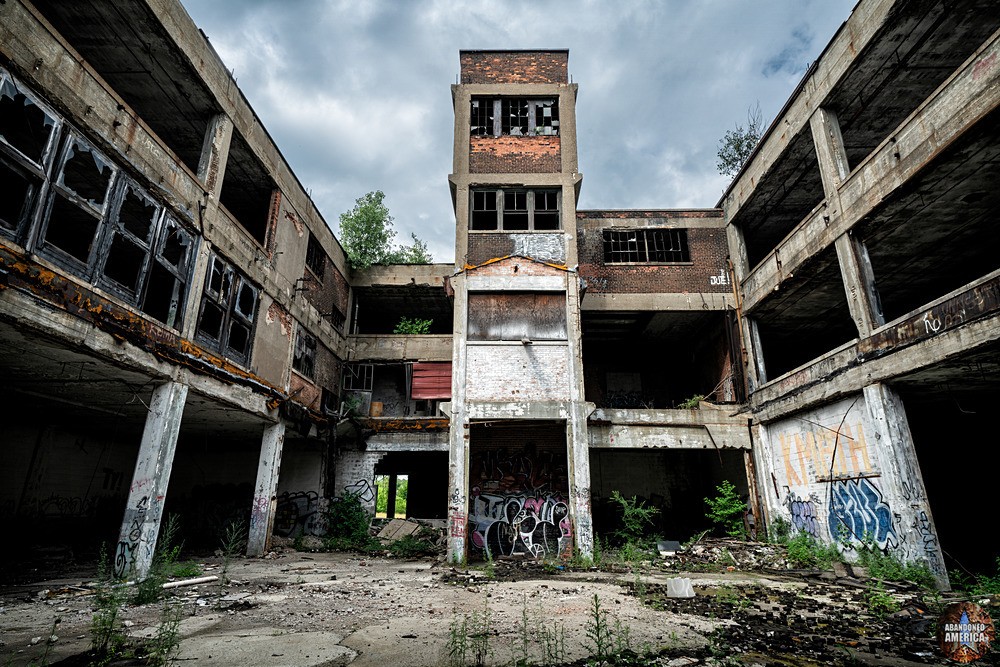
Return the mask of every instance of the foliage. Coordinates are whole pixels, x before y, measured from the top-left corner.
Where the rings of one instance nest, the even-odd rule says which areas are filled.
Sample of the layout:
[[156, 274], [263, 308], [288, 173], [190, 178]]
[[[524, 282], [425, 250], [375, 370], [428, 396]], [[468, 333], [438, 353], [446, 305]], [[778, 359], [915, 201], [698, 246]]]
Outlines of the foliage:
[[599, 596], [594, 594], [591, 607], [591, 613], [585, 628], [587, 640], [585, 647], [593, 658], [587, 664], [594, 665], [607, 665], [616, 654], [620, 654], [631, 649], [631, 640], [630, 631], [627, 625], [623, 625], [618, 619], [611, 619], [609, 613], [601, 607]]
[[429, 334], [433, 319], [428, 319], [401, 317], [393, 331], [394, 334], [415, 335], [424, 334]]
[[713, 498], [704, 498], [704, 502], [708, 505], [709, 509], [706, 515], [716, 526], [722, 528], [730, 537], [745, 537], [744, 516], [747, 509], [746, 504], [740, 499], [733, 484], [729, 480], [725, 480], [716, 487], [718, 495]]
[[645, 501], [638, 501], [636, 495], [626, 499], [619, 491], [615, 490], [611, 495], [611, 500], [618, 505], [622, 513], [622, 526], [614, 532], [615, 537], [627, 543], [634, 542], [641, 538], [648, 526], [654, 525], [653, 518], [660, 510], [646, 505]]
[[700, 404], [706, 397], [697, 393], [676, 406], [680, 409], [699, 409]]
[[[398, 476], [397, 481], [395, 505], [395, 516], [400, 517], [406, 515], [406, 501], [408, 493], [408, 478]], [[388, 478], [384, 476], [376, 479], [377, 488], [376, 507], [376, 513], [387, 513], [388, 501]]]
[[222, 556], [222, 564], [219, 581], [221, 587], [228, 582], [227, 573], [232, 560], [246, 549], [248, 538], [248, 526], [244, 520], [240, 519], [228, 522], [220, 541]]
[[806, 532], [797, 532], [787, 543], [787, 556], [790, 563], [799, 568], [809, 568], [828, 569], [836, 562], [841, 562], [843, 558], [835, 544], [821, 544], [810, 534]]
[[728, 130], [719, 142], [717, 154], [718, 159], [717, 169], [721, 175], [733, 177], [740, 171], [753, 152], [762, 137], [765, 128], [759, 102], [753, 107], [749, 107], [747, 113], [747, 127], [737, 124], [734, 129]]
[[787, 544], [791, 536], [791, 523], [783, 517], [778, 516], [773, 521], [768, 532], [769, 542], [777, 544]]
[[870, 539], [864, 538], [858, 552], [858, 563], [867, 569], [869, 576], [875, 579], [890, 581], [909, 581], [927, 589], [935, 589], [936, 582], [933, 574], [925, 563], [911, 562], [905, 563], [890, 552], [882, 551]]
[[475, 611], [471, 614], [463, 614], [461, 618], [455, 617], [449, 629], [449, 637], [446, 647], [450, 666], [461, 667], [467, 664], [467, 660], [471, 658], [475, 667], [483, 667], [493, 655], [494, 651], [490, 641], [493, 634], [493, 620], [490, 608], [488, 595], [484, 594], [484, 605], [482, 611]]
[[384, 202], [384, 192], [376, 190], [358, 198], [353, 209], [340, 215], [340, 239], [352, 269], [365, 269], [375, 264], [403, 263], [408, 264], [429, 263], [431, 259], [426, 244], [413, 235], [413, 245], [393, 249], [392, 244], [396, 234], [393, 228], [393, 218]]
[[870, 613], [880, 619], [884, 619], [887, 615], [899, 611], [900, 607], [899, 603], [887, 592], [882, 581], [871, 581], [865, 595], [865, 599]]
[[174, 578], [188, 578], [197, 577], [203, 574], [203, 570], [199, 564], [193, 561], [184, 561], [186, 562], [174, 563], [169, 570], [169, 577]]
[[158, 601], [163, 595], [163, 584], [166, 583], [174, 569], [181, 551], [182, 544], [176, 543], [179, 531], [179, 518], [175, 515], [170, 515], [167, 519], [159, 537], [149, 570], [145, 578], [137, 582], [133, 602], [140, 605]]
[[178, 651], [180, 644], [180, 636], [179, 629], [182, 611], [179, 604], [165, 604], [161, 614], [161, 621], [157, 629], [157, 633], [150, 641], [148, 647], [148, 664], [163, 667], [169, 665]]
[[966, 591], [973, 596], [977, 596], [1000, 595], [1000, 557], [996, 557], [996, 571], [993, 575], [987, 574], [975, 574], [970, 576], [960, 572], [953, 572], [949, 573], [950, 579], [955, 587]]
[[326, 549], [339, 551], [348, 550], [356, 550], [366, 552], [378, 549], [380, 545], [369, 533], [371, 517], [362, 505], [359, 494], [347, 493], [343, 497], [334, 499], [329, 505], [327, 512], [327, 520], [328, 530], [325, 542]]
[[95, 589], [96, 607], [91, 624], [91, 636], [94, 656], [97, 660], [96, 664], [108, 664], [126, 645], [128, 641], [127, 629], [124, 624], [123, 613], [127, 598], [127, 588], [124, 583], [115, 581], [111, 575], [107, 550], [103, 547], [100, 552], [98, 567], [98, 577]]
[[404, 558], [413, 558], [436, 553], [436, 549], [433, 543], [423, 538], [412, 535], [407, 535], [393, 542], [387, 547], [393, 556]]

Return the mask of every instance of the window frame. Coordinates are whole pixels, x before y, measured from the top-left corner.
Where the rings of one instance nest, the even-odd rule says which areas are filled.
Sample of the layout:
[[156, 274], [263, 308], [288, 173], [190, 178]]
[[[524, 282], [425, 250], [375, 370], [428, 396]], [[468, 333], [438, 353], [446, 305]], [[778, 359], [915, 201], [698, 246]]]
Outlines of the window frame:
[[[692, 264], [687, 232], [687, 228], [641, 227], [639, 228], [610, 228], [602, 230], [602, 257], [604, 265], [675, 265]], [[622, 244], [634, 244], [634, 249], [615, 247]], [[615, 259], [615, 255], [622, 256], [635, 256]], [[632, 234], [636, 237], [631, 239], [625, 237]]]
[[[495, 96], [473, 95], [470, 100], [470, 136], [559, 136], [560, 121], [559, 116], [559, 97]], [[545, 109], [552, 110], [546, 115]], [[516, 122], [511, 120], [517, 118]]]
[[374, 364], [370, 363], [356, 362], [349, 362], [344, 365], [342, 375], [341, 387], [343, 391], [368, 392], [373, 391]]
[[328, 262], [328, 257], [322, 245], [312, 231], [308, 229], [309, 238], [307, 244], [306, 254], [304, 263], [306, 268], [320, 281], [324, 279], [326, 266]]
[[[261, 290], [229, 261], [212, 249], [210, 253], [208, 268], [206, 272], [195, 330], [196, 339], [225, 357], [248, 366], [252, 356], [257, 316], [259, 311]], [[208, 307], [221, 311], [218, 336], [212, 335], [202, 327]], [[247, 342], [245, 352], [232, 348], [233, 325], [244, 327], [247, 331]], [[252, 312], [248, 313], [241, 309], [240, 298], [245, 288], [251, 290], [254, 298]], [[218, 288], [213, 286], [216, 269], [218, 267], [219, 283]]]
[[318, 339], [300, 324], [297, 324], [296, 335], [293, 351], [292, 368], [299, 375], [311, 381], [315, 381], [316, 373], [316, 364], [318, 348]]
[[[508, 187], [492, 188], [470, 188], [468, 231], [473, 232], [498, 233], [550, 233], [562, 231], [562, 190], [558, 188], [512, 188]], [[511, 197], [516, 203], [518, 194], [525, 194], [525, 209], [516, 208], [508, 209], [508, 202]], [[527, 215], [527, 225], [520, 226], [505, 226], [505, 213], [512, 221]], [[487, 204], [490, 193], [494, 195], [495, 209], [485, 208], [477, 209], [477, 200], [481, 198]], [[481, 222], [488, 216], [475, 214], [485, 214], [495, 212], [496, 226], [483, 227]], [[538, 226], [539, 217], [546, 219], [555, 219], [558, 224], [555, 228], [548, 225]], [[548, 195], [555, 195], [555, 209], [548, 208]], [[541, 199], [546, 203], [544, 208], [537, 207], [538, 195], [542, 195]]]

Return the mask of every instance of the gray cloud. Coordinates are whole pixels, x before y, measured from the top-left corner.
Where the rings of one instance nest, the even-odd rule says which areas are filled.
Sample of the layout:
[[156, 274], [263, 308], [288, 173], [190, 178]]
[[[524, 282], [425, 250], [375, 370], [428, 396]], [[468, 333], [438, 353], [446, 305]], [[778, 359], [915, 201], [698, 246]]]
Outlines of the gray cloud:
[[447, 181], [452, 165], [453, 113], [449, 85], [455, 82], [460, 48], [570, 48], [570, 73], [581, 88], [577, 106], [580, 164], [584, 177], [580, 208], [711, 207], [728, 182], [715, 172], [717, 140], [736, 123], [745, 121], [747, 108], [759, 101], [766, 120], [773, 118], [802, 75], [850, 13], [855, 0], [679, 0], [508, 2], [469, 0], [346, 1], [334, 0], [183, 0], [196, 23], [205, 31], [281, 150], [335, 231], [340, 213], [351, 208], [356, 198], [373, 189], [383, 189], [401, 240], [413, 233], [427, 241], [437, 261], [452, 261], [455, 223]]

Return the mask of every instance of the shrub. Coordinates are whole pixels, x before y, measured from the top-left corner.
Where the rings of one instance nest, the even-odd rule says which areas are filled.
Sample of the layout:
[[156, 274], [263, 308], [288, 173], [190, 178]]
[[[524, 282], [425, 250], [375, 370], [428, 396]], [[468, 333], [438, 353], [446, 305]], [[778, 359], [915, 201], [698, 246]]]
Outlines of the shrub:
[[369, 551], [378, 549], [380, 545], [369, 533], [371, 517], [362, 505], [359, 494], [346, 493], [343, 497], [332, 500], [327, 511], [328, 530], [325, 542], [326, 548], [332, 550], [352, 550]]
[[935, 589], [936, 581], [933, 574], [925, 563], [903, 562], [890, 552], [882, 551], [867, 538], [858, 550], [858, 563], [865, 567], [872, 578], [890, 581], [909, 581], [927, 589]]
[[410, 558], [434, 554], [436, 551], [435, 545], [426, 539], [413, 535], [407, 535], [389, 544], [388, 549], [394, 556], [404, 558]]
[[395, 334], [429, 334], [433, 319], [427, 319], [401, 317], [399, 321], [396, 325], [393, 332]]
[[653, 518], [660, 510], [646, 505], [645, 501], [639, 501], [635, 495], [627, 499], [616, 489], [611, 495], [611, 500], [618, 505], [622, 513], [621, 527], [614, 532], [615, 537], [626, 543], [634, 542], [640, 539], [648, 527], [653, 526]]
[[842, 556], [834, 544], [821, 544], [811, 534], [804, 532], [798, 532], [787, 542], [787, 556], [790, 563], [799, 568], [807, 568], [828, 569], [836, 562], [842, 562]]
[[747, 506], [739, 497], [733, 484], [729, 480], [725, 480], [716, 487], [718, 495], [713, 498], [704, 498], [704, 502], [708, 505], [709, 509], [706, 515], [716, 526], [725, 530], [726, 534], [732, 537], [745, 537], [744, 516], [747, 510]]

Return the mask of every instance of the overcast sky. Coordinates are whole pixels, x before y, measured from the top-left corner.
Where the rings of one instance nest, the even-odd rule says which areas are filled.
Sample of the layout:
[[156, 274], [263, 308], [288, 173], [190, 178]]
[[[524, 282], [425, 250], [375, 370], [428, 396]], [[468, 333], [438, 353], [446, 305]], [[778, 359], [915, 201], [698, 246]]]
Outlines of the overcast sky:
[[374, 189], [384, 190], [400, 241], [409, 241], [411, 231], [427, 242], [436, 261], [453, 262], [455, 224], [447, 180], [452, 167], [453, 113], [449, 88], [459, 74], [459, 49], [569, 48], [569, 73], [580, 89], [577, 103], [579, 164], [584, 177], [579, 209], [714, 207], [729, 181], [716, 171], [717, 140], [737, 123], [746, 123], [747, 109], [758, 102], [767, 123], [775, 116], [807, 68], [849, 16], [856, 0], [591, 0], [535, 2], [451, 0], [182, 0], [196, 23], [204, 30], [291, 166], [336, 233], [340, 214], [353, 207], [355, 199]]

